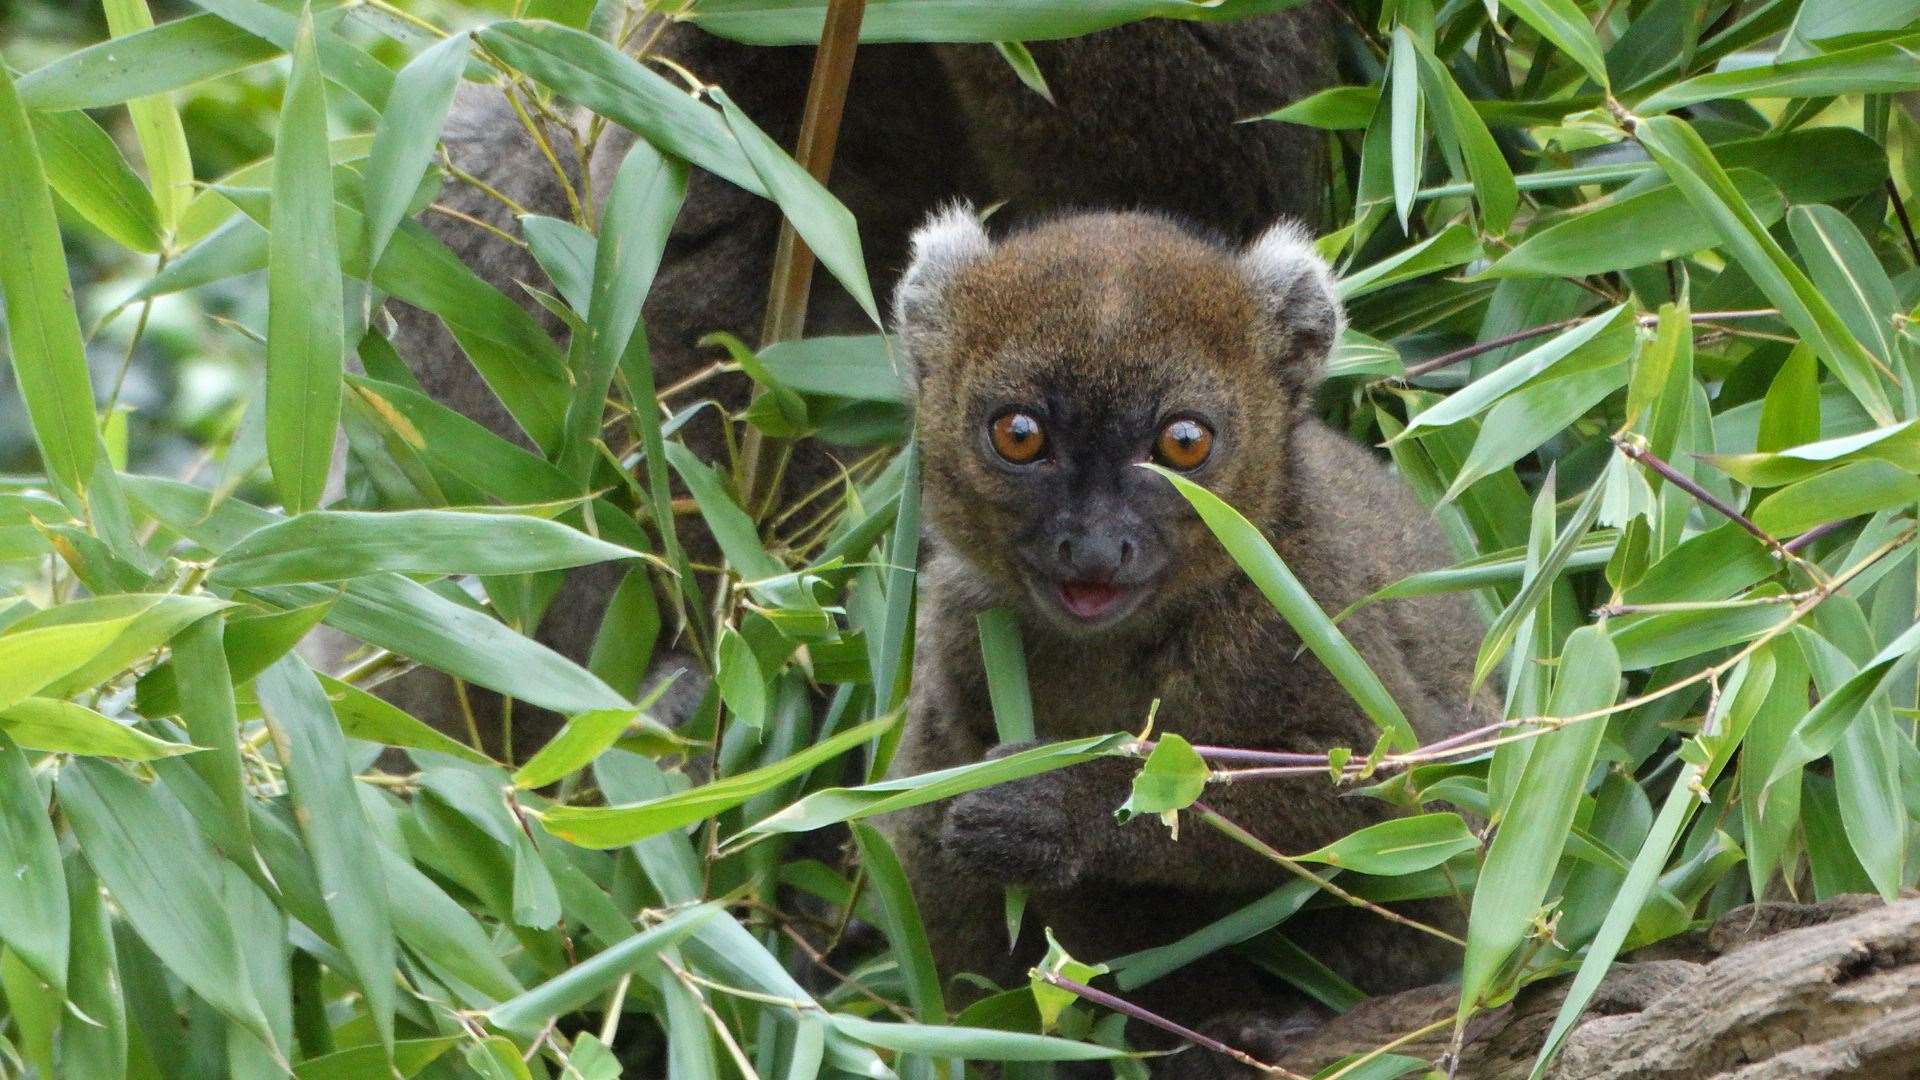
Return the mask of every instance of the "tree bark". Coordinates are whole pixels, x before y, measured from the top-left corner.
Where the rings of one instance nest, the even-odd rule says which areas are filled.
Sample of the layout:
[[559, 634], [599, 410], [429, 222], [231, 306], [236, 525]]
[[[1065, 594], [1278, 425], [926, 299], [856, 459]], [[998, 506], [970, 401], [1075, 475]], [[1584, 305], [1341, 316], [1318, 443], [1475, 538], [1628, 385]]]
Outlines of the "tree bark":
[[[1920, 898], [1884, 905], [1875, 897], [1844, 896], [1817, 904], [1761, 903], [1734, 910], [1707, 932], [1653, 947], [1615, 965], [1549, 1075], [1554, 1080], [1806, 1080], [1814, 1078], [1920, 1078]], [[1309, 1075], [1344, 1056], [1364, 1053], [1453, 1014], [1456, 988], [1431, 986], [1366, 1002], [1294, 1044], [1283, 1065]], [[1456, 1080], [1524, 1080], [1565, 995], [1567, 979], [1528, 986], [1513, 1002], [1469, 1022]], [[1397, 1047], [1395, 1052], [1443, 1063], [1451, 1032]]]

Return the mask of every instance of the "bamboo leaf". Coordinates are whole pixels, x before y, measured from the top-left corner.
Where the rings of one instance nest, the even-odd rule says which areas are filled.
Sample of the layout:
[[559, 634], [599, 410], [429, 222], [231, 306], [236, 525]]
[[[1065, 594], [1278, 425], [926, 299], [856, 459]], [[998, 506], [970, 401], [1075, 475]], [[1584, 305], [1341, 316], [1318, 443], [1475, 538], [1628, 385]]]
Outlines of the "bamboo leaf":
[[0, 908], [7, 916], [0, 919], [0, 940], [59, 996], [67, 995], [70, 945], [70, 905], [61, 870], [59, 846], [48, 815], [45, 797], [27, 758], [18, 745], [0, 733], [0, 864], [13, 869], [0, 874]]
[[1418, 741], [1407, 718], [1377, 676], [1287, 566], [1255, 525], [1212, 493], [1181, 476], [1156, 465], [1145, 465], [1167, 478], [1190, 504], [1224, 547], [1299, 636], [1308, 650], [1317, 657], [1372, 721], [1398, 747], [1411, 751]]
[[283, 503], [294, 513], [317, 507], [326, 486], [339, 419], [344, 347], [344, 299], [333, 213], [332, 171], [327, 140], [327, 102], [310, 13], [302, 17], [276, 141], [272, 199], [275, 224], [269, 238], [267, 359], [267, 458]]
[[560, 523], [524, 514], [424, 510], [383, 512], [316, 511], [275, 522], [247, 535], [221, 554], [208, 578], [217, 584], [240, 588], [350, 579], [383, 572], [438, 575], [489, 575], [528, 573], [633, 557], [640, 553], [602, 540]]
[[395, 946], [387, 889], [379, 862], [365, 856], [375, 845], [357, 795], [345, 743], [320, 683], [298, 657], [286, 657], [277, 662], [255, 681], [261, 708], [279, 751], [296, 820], [315, 868], [348, 968], [365, 998], [381, 1043], [392, 1054], [395, 999]]
[[97, 444], [94, 405], [83, 342], [69, 290], [69, 274], [47, 181], [30, 120], [9, 72], [0, 64], [0, 233], [9, 239], [0, 246], [0, 295], [4, 300], [12, 367], [41, 456], [49, 473], [72, 491], [84, 490], [92, 472]]
[[377, 123], [365, 175], [365, 253], [368, 264], [376, 266], [403, 218], [424, 173], [428, 169], [470, 52], [469, 37], [456, 33], [419, 54], [397, 74], [389, 104]]
[[[1462, 1022], [1493, 988], [1494, 975], [1524, 939], [1544, 900], [1572, 825], [1574, 812], [1583, 792], [1606, 725], [1589, 719], [1556, 728], [1539, 737], [1476, 884], [1470, 916], [1457, 1022]], [[1561, 655], [1560, 674], [1548, 711], [1555, 717], [1571, 717], [1613, 704], [1621, 672], [1611, 641], [1602, 627], [1583, 627], [1571, 634]]]
[[1826, 299], [1775, 242], [1697, 132], [1684, 121], [1661, 115], [1640, 124], [1635, 135], [1699, 212], [1713, 222], [1727, 248], [1800, 336], [1814, 346], [1867, 411], [1881, 423], [1891, 423], [1894, 415], [1871, 354], [1854, 338]]

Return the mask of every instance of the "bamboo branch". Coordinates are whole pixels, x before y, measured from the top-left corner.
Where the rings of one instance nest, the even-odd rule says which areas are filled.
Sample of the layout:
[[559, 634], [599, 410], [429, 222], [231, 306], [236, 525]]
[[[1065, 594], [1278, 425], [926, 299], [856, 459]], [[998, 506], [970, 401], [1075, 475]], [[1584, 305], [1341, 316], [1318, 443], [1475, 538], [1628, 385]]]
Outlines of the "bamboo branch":
[[1175, 1022], [1134, 1003], [1053, 972], [1036, 968], [1030, 973], [1033, 977], [1118, 1013], [1170, 1033], [1201, 1048], [1224, 1055], [1248, 1067], [1283, 1080], [1307, 1080], [1300, 1075], [1277, 1065], [1262, 1062], [1243, 1051]]
[[[794, 155], [795, 159], [821, 184], [828, 182], [867, 0], [828, 0], [820, 44], [816, 53]], [[816, 258], [789, 221], [783, 220], [774, 255], [770, 289], [760, 340], [761, 347], [801, 337]], [[748, 426], [743, 439], [739, 487], [744, 507], [758, 520], [776, 490], [774, 458], [786, 454], [785, 441], [767, 440], [758, 429]], [[757, 399], [763, 389], [756, 385], [752, 395]]]

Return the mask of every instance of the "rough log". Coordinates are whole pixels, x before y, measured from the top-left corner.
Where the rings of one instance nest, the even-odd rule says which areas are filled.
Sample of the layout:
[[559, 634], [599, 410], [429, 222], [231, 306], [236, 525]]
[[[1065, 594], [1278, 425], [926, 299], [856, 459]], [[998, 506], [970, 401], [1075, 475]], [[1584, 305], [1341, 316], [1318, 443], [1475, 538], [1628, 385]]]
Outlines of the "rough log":
[[[1878, 899], [1849, 896], [1817, 904], [1762, 903], [1734, 910], [1708, 932], [1646, 950], [1615, 966], [1550, 1074], [1553, 1080], [1811, 1080], [1815, 1078], [1920, 1079], [1920, 898], [1884, 905]], [[1436, 985], [1369, 1001], [1296, 1042], [1282, 1064], [1309, 1075], [1345, 1055], [1363, 1053], [1452, 1014], [1455, 990]], [[1513, 1002], [1470, 1023], [1456, 1080], [1524, 1080], [1565, 994], [1565, 979], [1528, 987]], [[1397, 1048], [1401, 1054], [1442, 1062], [1450, 1032]]]

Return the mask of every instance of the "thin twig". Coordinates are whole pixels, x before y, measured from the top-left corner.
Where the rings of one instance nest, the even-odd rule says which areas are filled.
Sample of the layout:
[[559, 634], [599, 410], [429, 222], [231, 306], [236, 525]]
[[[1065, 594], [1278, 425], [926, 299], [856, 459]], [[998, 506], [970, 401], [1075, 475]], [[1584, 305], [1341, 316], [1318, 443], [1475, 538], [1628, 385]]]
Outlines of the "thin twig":
[[1033, 969], [1032, 976], [1093, 1003], [1172, 1034], [1197, 1046], [1226, 1056], [1248, 1067], [1285, 1080], [1307, 1080], [1299, 1074], [1278, 1065], [1262, 1062], [1243, 1051], [1180, 1024], [1129, 1001], [1050, 971]]
[[1644, 447], [1624, 437], [1616, 436], [1611, 441], [1628, 457], [1646, 466], [1700, 502], [1724, 516], [1777, 552], [1789, 554], [1781, 542], [1761, 528], [1745, 515], [1713, 494]]
[[[1381, 382], [1405, 382], [1501, 348], [1576, 326], [1588, 321], [1595, 316], [1581, 316], [1524, 329], [1458, 349], [1410, 366], [1397, 375], [1384, 378]], [[1776, 309], [1743, 310], [1693, 313], [1690, 317], [1691, 323], [1704, 323], [1773, 317], [1779, 315]], [[1657, 323], [1657, 315], [1639, 316], [1640, 325], [1649, 326]]]

